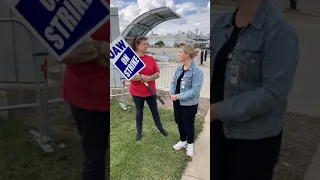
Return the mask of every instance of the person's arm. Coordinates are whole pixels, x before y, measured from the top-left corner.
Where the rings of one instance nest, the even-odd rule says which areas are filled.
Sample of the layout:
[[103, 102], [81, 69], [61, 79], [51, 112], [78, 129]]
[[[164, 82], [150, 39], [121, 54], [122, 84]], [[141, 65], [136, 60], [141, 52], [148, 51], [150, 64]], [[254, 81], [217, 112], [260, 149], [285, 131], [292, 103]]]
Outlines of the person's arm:
[[95, 45], [95, 46], [98, 51], [98, 55], [100, 57], [95, 60], [101, 65], [101, 66], [110, 68], [110, 43], [106, 41], [99, 41], [93, 44]]
[[275, 30], [272, 36], [267, 40], [264, 52], [264, 58], [262, 64], [262, 72], [263, 82], [262, 86], [258, 88], [228, 99], [216, 104], [217, 114], [217, 118], [223, 121], [238, 121], [243, 122], [249, 120], [250, 118], [268, 111], [279, 104], [285, 103], [288, 95], [291, 90], [297, 67], [299, 58], [299, 52], [298, 41], [295, 33], [290, 31], [285, 31]]
[[174, 74], [173, 79], [173, 81], [171, 83], [169, 93], [170, 96], [175, 94], [176, 83], [175, 78], [176, 74], [178, 70], [178, 68]]
[[138, 74], [134, 76], [130, 81], [131, 82], [141, 81], [142, 77], [142, 75], [140, 74]]
[[150, 76], [150, 80], [153, 81], [159, 78], [160, 76], [160, 72], [156, 72], [156, 73]]
[[61, 63], [70, 64], [76, 64], [88, 62], [96, 60], [99, 58], [99, 49], [97, 49], [98, 43], [100, 42], [96, 41], [85, 41], [79, 44], [70, 54], [61, 61]]
[[178, 99], [181, 100], [186, 100], [191, 98], [195, 96], [200, 93], [201, 87], [202, 89], [203, 79], [203, 73], [201, 69], [199, 69], [193, 74], [192, 79], [192, 88], [189, 90], [182, 92], [179, 94], [178, 95]]
[[155, 73], [149, 76], [145, 75], [143, 75], [141, 76], [141, 80], [144, 82], [154, 81], [160, 77], [160, 70], [155, 60], [156, 59], [151, 58], [153, 59], [153, 69]]
[[154, 67], [153, 65], [154, 71], [155, 73], [154, 74], [150, 76], [150, 81], [153, 81], [159, 78], [160, 76], [160, 70], [156, 61], [155, 60], [156, 59], [152, 59], [154, 60]]

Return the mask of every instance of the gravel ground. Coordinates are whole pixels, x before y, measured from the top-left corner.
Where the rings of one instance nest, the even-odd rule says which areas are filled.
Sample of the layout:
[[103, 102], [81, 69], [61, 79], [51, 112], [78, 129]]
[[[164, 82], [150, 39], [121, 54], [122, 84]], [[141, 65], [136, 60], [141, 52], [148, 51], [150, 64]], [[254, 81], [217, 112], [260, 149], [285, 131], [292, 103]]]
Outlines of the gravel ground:
[[286, 124], [284, 130], [283, 149], [282, 147], [281, 157], [280, 161], [275, 172], [275, 180], [303, 180], [304, 175], [317, 149], [317, 147], [320, 142], [320, 133], [319, 129], [320, 125], [320, 117], [312, 117], [300, 114], [292, 113], [287, 113], [286, 120]]

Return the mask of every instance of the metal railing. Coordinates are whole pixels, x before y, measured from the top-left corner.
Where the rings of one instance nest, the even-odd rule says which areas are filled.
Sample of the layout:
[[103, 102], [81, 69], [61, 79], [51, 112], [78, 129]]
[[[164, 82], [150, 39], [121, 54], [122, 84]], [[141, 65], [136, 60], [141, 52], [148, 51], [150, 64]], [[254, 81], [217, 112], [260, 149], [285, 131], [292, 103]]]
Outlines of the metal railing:
[[[126, 104], [127, 104], [126, 99], [129, 94], [128, 90], [129, 84], [126, 80], [121, 74], [115, 67], [111, 67], [110, 70], [110, 86], [111, 90], [110, 93], [110, 97], [114, 98], [115, 97], [121, 97], [121, 99], [120, 106], [125, 110], [127, 109]], [[160, 65], [159, 67], [161, 72], [160, 77], [156, 82], [157, 89], [161, 90], [165, 90], [169, 88], [173, 79], [174, 74], [176, 70], [178, 67], [178, 65]]]
[[161, 72], [160, 77], [156, 82], [157, 88], [158, 89], [166, 89], [170, 88], [171, 82], [173, 81], [173, 77], [175, 72], [177, 69], [179, 65], [162, 65], [160, 66], [159, 67]]
[[[4, 47], [7, 48], [12, 48], [13, 55], [11, 59], [1, 59], [4, 61], [13, 61], [14, 66], [13, 70], [15, 75], [15, 81], [10, 80], [6, 81], [6, 77], [2, 77], [2, 82], [0, 82], [1, 100], [0, 112], [20, 109], [33, 107], [37, 107], [37, 118], [39, 125], [39, 131], [31, 130], [30, 131], [34, 138], [45, 152], [52, 152], [53, 148], [49, 144], [55, 141], [47, 136], [46, 125], [48, 110], [47, 103], [53, 103], [60, 102], [63, 100], [59, 97], [52, 98], [49, 94], [49, 87], [55, 87], [58, 83], [53, 80], [48, 78], [48, 73], [51, 74], [48, 70], [48, 63], [47, 65], [48, 54], [46, 50], [42, 51], [37, 51], [35, 47], [35, 39], [24, 23], [17, 19], [13, 18], [1, 18], [0, 23], [12, 25], [18, 24], [29, 36], [29, 47], [31, 47], [30, 57], [32, 57], [33, 62], [24, 62], [27, 63], [32, 63], [33, 69], [25, 69], [26, 67], [20, 65], [17, 56], [18, 52], [16, 48], [17, 41], [15, 31], [12, 31], [12, 47]], [[22, 82], [21, 77], [20, 70], [24, 70], [28, 74], [34, 74], [33, 82]], [[60, 64], [60, 70], [58, 79], [62, 80], [62, 66]], [[9, 74], [10, 67], [5, 69]], [[60, 88], [62, 82], [60, 82]]]
[[[13, 68], [15, 79], [14, 81], [10, 81], [0, 80], [0, 113], [7, 112], [10, 110], [14, 110], [26, 108], [37, 108], [36, 114], [39, 125], [39, 131], [31, 130], [29, 131], [43, 150], [47, 152], [51, 152], [54, 150], [50, 145], [54, 140], [47, 136], [47, 132], [48, 108], [48, 104], [63, 102], [60, 93], [63, 82], [64, 66], [60, 64], [57, 64], [55, 60], [51, 61], [48, 54], [45, 49], [38, 51], [35, 46], [36, 39], [35, 38], [28, 29], [24, 23], [17, 19], [11, 18], [2, 18], [0, 21], [1, 24], [10, 24], [8, 25], [18, 24], [26, 31], [29, 37], [27, 44], [24, 45], [31, 49], [31, 51], [26, 53], [28, 56], [32, 57], [32, 62], [27, 62], [32, 64], [32, 68], [28, 69], [20, 64], [17, 58], [17, 54], [21, 53], [16, 48], [17, 41], [15, 31], [12, 31], [12, 39], [13, 45], [5, 48], [12, 48], [13, 54], [12, 59], [3, 59], [3, 61], [13, 61]], [[114, 93], [111, 92], [110, 97], [122, 96], [122, 106], [125, 108], [128, 91], [127, 84], [124, 78], [116, 68], [111, 67], [110, 76], [110, 89], [118, 89], [121, 91]], [[175, 71], [178, 66], [176, 65], [160, 65], [161, 72], [161, 76], [157, 81], [157, 85], [158, 89], [162, 89], [169, 88]], [[32, 82], [24, 82], [21, 78], [22, 75], [20, 73], [21, 69], [34, 76]], [[61, 143], [59, 147], [64, 147]], [[6, 69], [6, 71], [12, 71], [7, 69]]]

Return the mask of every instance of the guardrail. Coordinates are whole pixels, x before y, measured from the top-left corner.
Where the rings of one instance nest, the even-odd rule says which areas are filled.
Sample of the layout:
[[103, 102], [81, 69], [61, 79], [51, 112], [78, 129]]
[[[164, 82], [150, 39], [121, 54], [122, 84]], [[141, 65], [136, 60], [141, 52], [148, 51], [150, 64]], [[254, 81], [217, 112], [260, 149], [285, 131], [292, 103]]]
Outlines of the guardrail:
[[[47, 65], [48, 54], [45, 49], [43, 50], [37, 50], [34, 38], [24, 23], [17, 19], [13, 18], [0, 18], [0, 24], [9, 24], [12, 28], [11, 36], [9, 41], [12, 42], [12, 46], [8, 45], [4, 46], [6, 51], [12, 51], [12, 56], [4, 55], [5, 58], [1, 59], [5, 67], [2, 72], [3, 74], [7, 73], [8, 76], [2, 76], [0, 83], [1, 98], [0, 112], [3, 114], [8, 114], [8, 110], [12, 110], [25, 108], [36, 107], [37, 109], [37, 119], [39, 123], [39, 130], [30, 130], [31, 133], [36, 141], [44, 151], [49, 152], [54, 151], [50, 145], [54, 140], [48, 137], [46, 132], [47, 110], [47, 103], [53, 103], [60, 102], [61, 98], [53, 99], [48, 96], [49, 87], [54, 87], [58, 85], [54, 80], [48, 78], [48, 63]], [[19, 26], [19, 33], [27, 33], [27, 40], [22, 42], [24, 46], [24, 49], [30, 49], [30, 51], [24, 51], [25, 64], [21, 65], [18, 60], [18, 56], [21, 52], [17, 50], [17, 34], [14, 28], [17, 23]], [[26, 82], [24, 75], [19, 74], [22, 70], [26, 75], [31, 75], [32, 78], [27, 80], [33, 82]], [[12, 70], [14, 74], [14, 79], [12, 76]]]
[[[128, 88], [130, 83], [126, 81], [126, 80], [121, 74], [115, 67], [111, 67], [110, 70], [110, 89], [111, 87], [110, 96], [112, 98], [117, 97], [121, 97], [121, 104], [120, 102], [121, 107], [125, 110], [127, 109], [126, 104], [127, 95], [129, 95]], [[160, 72], [160, 77], [156, 82], [157, 89], [162, 90], [170, 88], [171, 83], [175, 72], [178, 67], [178, 65], [159, 65]]]

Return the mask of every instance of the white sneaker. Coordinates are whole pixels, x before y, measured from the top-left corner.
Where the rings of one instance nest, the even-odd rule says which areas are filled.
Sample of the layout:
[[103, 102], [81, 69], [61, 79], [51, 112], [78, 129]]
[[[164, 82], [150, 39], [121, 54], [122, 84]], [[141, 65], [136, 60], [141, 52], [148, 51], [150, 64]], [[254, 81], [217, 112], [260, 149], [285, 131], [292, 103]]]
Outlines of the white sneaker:
[[187, 148], [187, 142], [185, 141], [180, 141], [176, 143], [173, 147], [175, 150], [179, 150], [183, 148]]
[[192, 157], [193, 155], [193, 149], [194, 151], [193, 142], [192, 144], [188, 144], [187, 147], [186, 151], [187, 149], [187, 156]]

